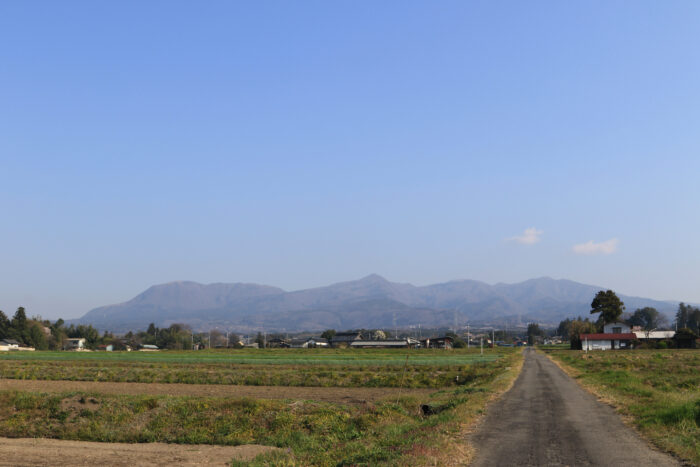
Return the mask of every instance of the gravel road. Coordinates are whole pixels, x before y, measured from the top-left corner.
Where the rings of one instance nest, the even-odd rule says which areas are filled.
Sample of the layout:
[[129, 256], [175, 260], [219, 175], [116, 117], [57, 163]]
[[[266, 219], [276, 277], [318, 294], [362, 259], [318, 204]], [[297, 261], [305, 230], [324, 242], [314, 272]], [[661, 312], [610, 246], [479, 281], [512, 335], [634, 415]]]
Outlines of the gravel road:
[[652, 449], [632, 430], [624, 425], [612, 408], [599, 402], [594, 396], [585, 391], [572, 379], [547, 358], [531, 349], [526, 349], [523, 369], [511, 390], [489, 408], [483, 421], [470, 440], [477, 450], [472, 466], [650, 466], [659, 467], [680, 465], [674, 458]]

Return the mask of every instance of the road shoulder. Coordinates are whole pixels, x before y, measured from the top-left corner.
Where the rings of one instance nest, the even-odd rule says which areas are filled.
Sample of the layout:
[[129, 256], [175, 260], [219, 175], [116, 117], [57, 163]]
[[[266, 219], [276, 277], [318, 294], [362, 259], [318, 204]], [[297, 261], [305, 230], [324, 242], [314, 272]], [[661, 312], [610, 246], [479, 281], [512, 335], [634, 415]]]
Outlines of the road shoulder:
[[461, 426], [456, 438], [461, 446], [462, 460], [455, 465], [470, 465], [474, 458], [476, 451], [475, 447], [472, 442], [472, 436], [478, 430], [487, 414], [489, 408], [511, 390], [517, 379], [521, 374], [524, 362], [524, 352], [520, 350], [509, 369], [495, 379], [492, 383], [492, 390], [480, 404], [475, 404], [466, 408], [463, 414], [465, 421]]
[[638, 428], [636, 419], [630, 414], [625, 412], [625, 404], [615, 396], [614, 392], [601, 385], [592, 383], [583, 378], [584, 372], [579, 369], [569, 365], [546, 352], [538, 350], [536, 351], [545, 356], [563, 372], [567, 375], [583, 390], [595, 397], [599, 402], [608, 406], [612, 409], [626, 427], [633, 431], [641, 441], [645, 443], [648, 448], [656, 452], [670, 456], [684, 466], [694, 466], [695, 464], [679, 457], [677, 453], [667, 449], [655, 442], [655, 440], [646, 433]]

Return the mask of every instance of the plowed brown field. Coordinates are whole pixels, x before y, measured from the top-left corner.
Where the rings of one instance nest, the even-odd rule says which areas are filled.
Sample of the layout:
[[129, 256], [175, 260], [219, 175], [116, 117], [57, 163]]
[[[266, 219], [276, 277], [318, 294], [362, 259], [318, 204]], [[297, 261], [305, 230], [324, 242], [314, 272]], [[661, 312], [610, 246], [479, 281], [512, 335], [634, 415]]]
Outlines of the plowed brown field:
[[48, 466], [65, 465], [84, 466], [107, 465], [116, 467], [139, 466], [159, 466], [230, 465], [231, 459], [244, 460], [252, 460], [256, 455], [278, 448], [255, 445], [229, 446], [184, 445], [157, 443], [128, 444], [124, 443], [106, 443], [44, 439], [21, 439], [0, 438], [0, 466]]

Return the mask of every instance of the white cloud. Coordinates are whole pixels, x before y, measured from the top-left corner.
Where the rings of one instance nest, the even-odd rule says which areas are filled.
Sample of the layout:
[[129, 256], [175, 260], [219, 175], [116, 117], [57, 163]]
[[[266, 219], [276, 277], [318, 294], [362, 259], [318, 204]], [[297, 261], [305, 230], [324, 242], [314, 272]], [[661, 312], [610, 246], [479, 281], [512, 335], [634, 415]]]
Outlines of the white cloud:
[[618, 244], [619, 242], [617, 238], [613, 238], [606, 241], [596, 243], [592, 241], [589, 241], [585, 243], [577, 244], [573, 246], [573, 252], [582, 255], [595, 255], [599, 254], [608, 255], [617, 251]]
[[516, 236], [509, 239], [509, 240], [514, 241], [521, 244], [530, 245], [534, 244], [540, 241], [543, 231], [537, 229], [533, 227], [524, 230], [523, 234], [520, 236]]

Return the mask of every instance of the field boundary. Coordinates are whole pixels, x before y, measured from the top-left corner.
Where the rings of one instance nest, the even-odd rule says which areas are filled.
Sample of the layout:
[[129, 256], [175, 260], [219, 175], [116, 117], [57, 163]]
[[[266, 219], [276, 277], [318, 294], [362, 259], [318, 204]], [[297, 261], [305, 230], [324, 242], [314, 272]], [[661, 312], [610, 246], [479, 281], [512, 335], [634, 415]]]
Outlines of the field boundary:
[[[220, 385], [169, 383], [146, 383], [56, 380], [30, 380], [0, 379], [0, 392], [9, 390], [55, 394], [79, 392], [119, 395], [153, 395], [242, 398], [277, 400], [310, 400], [357, 405], [361, 405], [395, 396], [396, 388], [352, 387], [265, 386]], [[401, 396], [412, 397], [428, 396], [438, 390], [430, 388], [404, 388]]]

